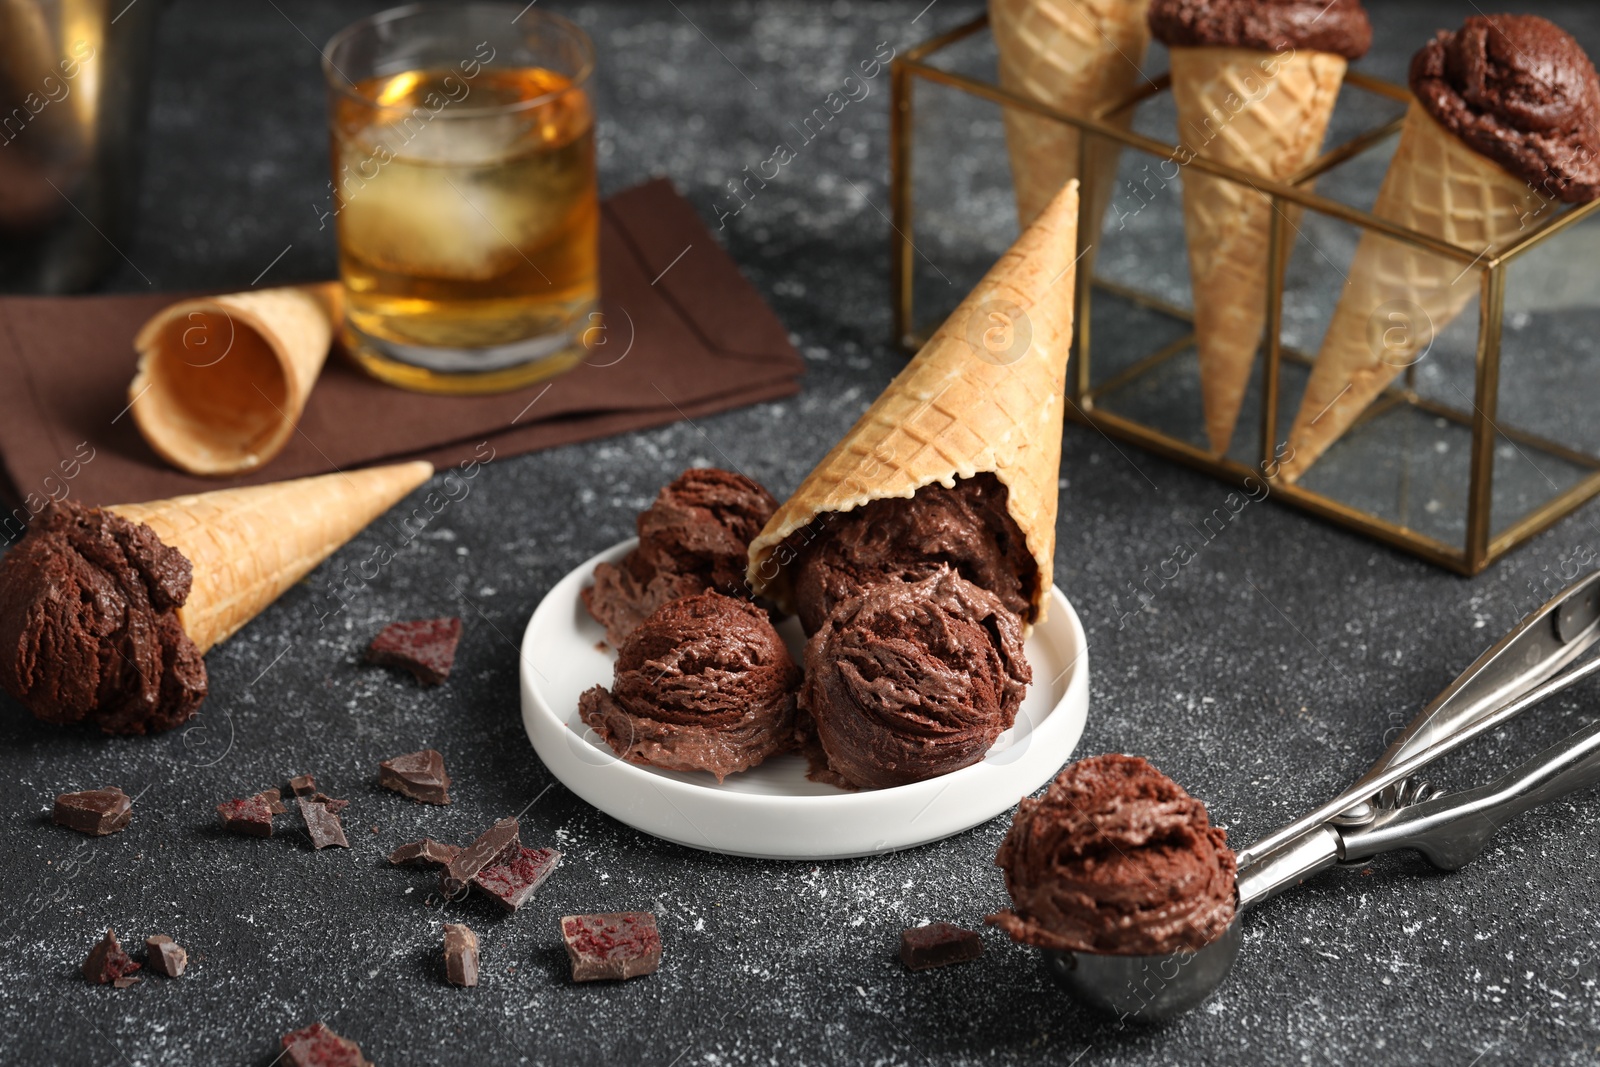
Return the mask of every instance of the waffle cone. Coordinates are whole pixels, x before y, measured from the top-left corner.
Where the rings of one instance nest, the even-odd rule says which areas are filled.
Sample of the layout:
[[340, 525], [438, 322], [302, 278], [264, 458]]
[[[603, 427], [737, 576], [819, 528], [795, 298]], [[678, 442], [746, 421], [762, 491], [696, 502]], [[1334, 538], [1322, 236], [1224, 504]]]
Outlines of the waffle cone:
[[255, 469], [272, 459], [290, 439], [328, 353], [335, 325], [342, 315], [342, 289], [337, 282], [314, 286], [271, 289], [184, 300], [162, 310], [142, 327], [133, 342], [139, 354], [136, 374], [129, 387], [130, 409], [140, 432], [158, 455], [184, 471], [200, 475], [227, 475]]
[[[1284, 180], [1310, 164], [1319, 152], [1348, 63], [1342, 56], [1321, 52], [1303, 52], [1285, 56], [1248, 49], [1216, 47], [1171, 48], [1171, 68], [1181, 141], [1197, 155], [1275, 180]], [[1269, 242], [1273, 207], [1268, 197], [1251, 187], [1189, 169], [1184, 175], [1184, 211], [1205, 422], [1210, 449], [1216, 455], [1225, 454], [1232, 438], [1266, 320]]]
[[190, 597], [178, 613], [186, 632], [202, 653], [230, 636], [308, 572], [432, 474], [432, 466], [422, 461], [173, 498], [149, 503], [113, 506], [108, 509], [129, 520], [150, 525], [162, 542], [181, 551], [194, 566]]
[[[1457, 262], [1370, 232], [1362, 236], [1348, 275], [1348, 283], [1325, 336], [1289, 437], [1290, 451], [1281, 467], [1284, 478], [1293, 482], [1343, 434], [1404, 369], [1424, 356], [1435, 337], [1461, 313], [1480, 288], [1480, 272]], [[1419, 104], [1413, 103], [1373, 211], [1377, 215], [1476, 253], [1503, 247], [1524, 232], [1527, 217], [1544, 211], [1551, 203], [1530, 185], [1472, 149], [1438, 123]]]
[[911, 498], [920, 487], [992, 472], [1008, 489], [1008, 511], [1022, 531], [1039, 573], [1029, 624], [1044, 619], [1052, 577], [1066, 366], [1072, 336], [1077, 212], [1077, 182], [1064, 188], [776, 513], [750, 545], [749, 580], [753, 588], [792, 610], [792, 593], [785, 567], [794, 554], [783, 542], [825, 513], [847, 512], [877, 499]]
[[[1087, 114], [1130, 94], [1141, 77], [1139, 68], [1150, 41], [1146, 15], [1149, 0], [989, 0], [990, 22], [999, 53], [999, 81], [1003, 88], [1068, 113]], [[1094, 231], [1085, 236], [1095, 243], [1114, 187], [1120, 145], [1097, 139], [1090, 147], [1088, 174], [1079, 175], [1080, 134], [1075, 127], [1007, 107], [1003, 113], [1020, 224], [1026, 228], [1068, 180], [1081, 179], [1084, 223]], [[1131, 109], [1115, 120], [1125, 128], [1131, 118]]]

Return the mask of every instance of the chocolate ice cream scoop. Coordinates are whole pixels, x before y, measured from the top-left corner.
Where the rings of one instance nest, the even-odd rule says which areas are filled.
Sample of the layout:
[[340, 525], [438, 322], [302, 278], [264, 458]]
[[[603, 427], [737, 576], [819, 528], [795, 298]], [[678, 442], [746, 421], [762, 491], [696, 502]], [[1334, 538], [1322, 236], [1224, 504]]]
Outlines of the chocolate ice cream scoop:
[[1024, 654], [1020, 620], [997, 596], [945, 568], [920, 581], [882, 583], [839, 605], [806, 647], [806, 677], [799, 699], [832, 772], [857, 788], [894, 787], [944, 774], [980, 761], [999, 735], [1013, 724], [1032, 674]]
[[678, 771], [706, 770], [721, 780], [729, 774], [745, 770], [795, 745], [796, 690], [801, 674], [764, 611], [749, 602], [710, 591], [672, 601], [653, 614], [622, 643], [611, 689], [595, 686], [580, 696], [580, 715], [622, 759]]
[[636, 521], [640, 545], [619, 563], [603, 563], [596, 567], [595, 583], [580, 593], [591, 615], [606, 628], [608, 640], [619, 647], [630, 632], [667, 601], [709, 589], [740, 598], [749, 595], [745, 575], [748, 545], [777, 508], [777, 502], [763, 487], [741, 474], [713, 468], [692, 468], [664, 488]]
[[1549, 196], [1569, 202], [1588, 202], [1600, 196], [1600, 80], [1589, 57], [1572, 37], [1548, 20], [1534, 15], [1474, 15], [1457, 32], [1442, 31], [1413, 57], [1410, 69], [1410, 87], [1429, 114], [1468, 145]]
[[995, 861], [1002, 869], [1015, 907], [989, 918], [1016, 940], [1048, 949], [1114, 955], [1162, 955], [1181, 950], [1193, 952], [1221, 936], [1233, 920], [1236, 905], [1235, 856], [1226, 844], [1226, 831], [1211, 825], [1204, 805], [1142, 758], [1111, 754], [1083, 760], [1064, 768], [1042, 797], [1022, 800]]
[[36, 519], [27, 536], [0, 560], [0, 685], [41, 720], [59, 724], [87, 723], [113, 734], [140, 734], [167, 729], [190, 718], [207, 694], [207, 676], [202, 656], [177, 617], [191, 587], [191, 564], [181, 552], [162, 543], [148, 526], [131, 522], [111, 512], [64, 501], [50, 506]]
[[993, 474], [987, 473], [959, 480], [950, 488], [936, 483], [919, 488], [911, 499], [878, 499], [848, 513], [827, 513], [790, 540], [797, 550], [792, 569], [795, 606], [807, 635], [816, 633], [838, 603], [860, 595], [879, 581], [920, 581], [946, 565], [971, 582], [995, 594], [1011, 613], [1031, 622], [1033, 589], [1038, 580], [1038, 570], [1020, 529], [1007, 510], [1007, 488]]
[[1361, 0], [1153, 0], [1147, 17], [1153, 37], [1172, 47], [1235, 47], [1277, 53], [1300, 49], [1332, 53], [1353, 60], [1362, 57], [1371, 46], [1372, 29]]

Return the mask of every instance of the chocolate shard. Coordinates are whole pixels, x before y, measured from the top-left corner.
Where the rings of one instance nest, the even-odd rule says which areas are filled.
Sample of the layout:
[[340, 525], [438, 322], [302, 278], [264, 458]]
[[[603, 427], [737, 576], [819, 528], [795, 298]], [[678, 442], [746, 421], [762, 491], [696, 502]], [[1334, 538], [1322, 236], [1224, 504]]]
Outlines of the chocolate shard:
[[147, 960], [151, 970], [166, 977], [175, 978], [180, 977], [184, 972], [188, 963], [186, 950], [168, 935], [155, 935], [146, 939]]
[[339, 1035], [319, 1021], [305, 1028], [283, 1035], [281, 1039], [285, 1062], [293, 1067], [375, 1067], [364, 1056], [356, 1043]]
[[366, 658], [370, 663], [407, 670], [423, 685], [439, 685], [449, 677], [462, 631], [460, 618], [450, 617], [389, 624], [375, 637], [367, 649]]
[[315, 780], [311, 774], [305, 774], [290, 779], [289, 784], [291, 793], [295, 796], [310, 796], [317, 792]]
[[518, 819], [511, 817], [498, 822], [450, 860], [442, 877], [442, 890], [446, 896], [455, 897], [464, 891], [475, 876], [485, 868], [508, 862], [519, 855], [520, 844]]
[[79, 969], [86, 980], [96, 984], [112, 983], [140, 969], [140, 965], [132, 960], [123, 949], [117, 939], [114, 930], [108, 929], [103, 939], [96, 944]]
[[131, 821], [131, 800], [119, 787], [60, 794], [54, 800], [53, 823], [93, 836], [103, 836], [123, 830]]
[[307, 832], [315, 849], [330, 847], [350, 847], [337, 812], [349, 802], [345, 801], [335, 801], [320, 793], [310, 796], [297, 796], [296, 802]]
[[922, 926], [904, 929], [901, 934], [900, 959], [908, 969], [919, 971], [974, 960], [982, 954], [982, 942], [978, 933], [947, 922], [935, 922]]
[[463, 987], [474, 987], [478, 985], [480, 954], [478, 937], [467, 925], [450, 923], [444, 926], [444, 953], [447, 979], [450, 984]]
[[141, 981], [140, 976], [123, 976], [113, 980], [112, 985], [117, 989], [127, 989]]
[[447, 791], [451, 780], [445, 769], [442, 755], [435, 750], [427, 749], [381, 761], [379, 768], [379, 783], [383, 787], [420, 802], [447, 806], [451, 802]]
[[278, 790], [273, 789], [242, 799], [231, 799], [215, 806], [224, 827], [227, 831], [245, 836], [271, 837], [273, 829], [273, 816], [285, 812]]
[[516, 857], [507, 863], [486, 867], [472, 879], [472, 884], [494, 898], [511, 911], [517, 910], [558, 867], [561, 859], [561, 852], [549, 848], [531, 849], [522, 847]]
[[392, 865], [405, 865], [409, 864], [447, 866], [461, 851], [460, 847], [436, 841], [430, 838], [424, 838], [418, 841], [405, 844], [392, 851], [388, 858]]
[[662, 953], [662, 944], [654, 914], [647, 911], [569, 916], [561, 918], [561, 932], [571, 964], [572, 979], [577, 982], [600, 980], [620, 980], [653, 973], [658, 969]]

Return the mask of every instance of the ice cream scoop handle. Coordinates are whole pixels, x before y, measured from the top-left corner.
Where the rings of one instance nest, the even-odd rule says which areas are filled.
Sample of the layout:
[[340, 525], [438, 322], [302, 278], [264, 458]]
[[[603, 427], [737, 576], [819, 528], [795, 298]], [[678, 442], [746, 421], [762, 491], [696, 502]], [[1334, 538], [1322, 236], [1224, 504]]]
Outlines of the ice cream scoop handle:
[[1368, 826], [1342, 831], [1342, 859], [1347, 863], [1395, 849], [1413, 848], [1423, 853], [1435, 866], [1448, 870], [1458, 869], [1479, 855], [1497, 830], [1516, 815], [1577, 790], [1600, 783], [1600, 722], [1596, 722], [1484, 786], [1439, 797], [1384, 813]]
[[1307, 878], [1339, 862], [1341, 842], [1339, 833], [1332, 826], [1321, 824], [1258, 859], [1242, 862], [1236, 875], [1240, 910], [1244, 910], [1297, 885]]

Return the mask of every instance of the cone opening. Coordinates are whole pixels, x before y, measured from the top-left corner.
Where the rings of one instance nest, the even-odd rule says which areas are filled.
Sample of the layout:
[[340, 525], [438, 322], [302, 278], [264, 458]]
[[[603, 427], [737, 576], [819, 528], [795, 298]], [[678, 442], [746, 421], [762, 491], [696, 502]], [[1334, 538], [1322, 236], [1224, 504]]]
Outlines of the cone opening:
[[214, 305], [163, 322], [153, 336], [141, 337], [141, 369], [133, 384], [133, 413], [146, 440], [165, 458], [196, 474], [221, 474], [253, 469], [272, 457], [293, 429], [294, 415], [283, 361], [264, 336], [241, 317]]

